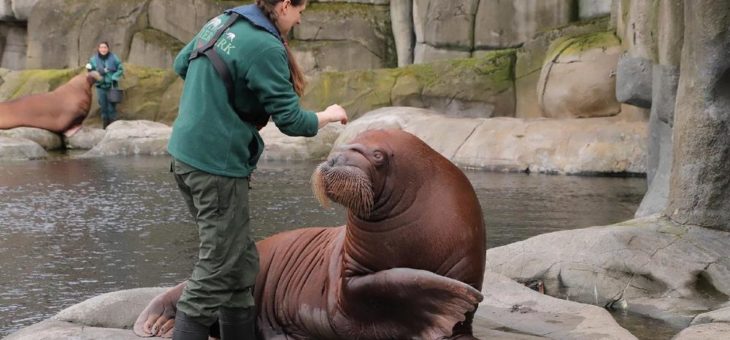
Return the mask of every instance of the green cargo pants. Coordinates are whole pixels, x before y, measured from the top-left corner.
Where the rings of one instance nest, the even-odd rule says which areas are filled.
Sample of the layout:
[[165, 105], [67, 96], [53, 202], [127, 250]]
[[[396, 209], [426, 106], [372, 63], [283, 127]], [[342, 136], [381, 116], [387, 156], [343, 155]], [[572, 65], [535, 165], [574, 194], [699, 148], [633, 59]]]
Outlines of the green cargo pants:
[[175, 179], [197, 225], [200, 239], [198, 259], [195, 264], [192, 274], [177, 304], [177, 308], [199, 323], [210, 327], [216, 320], [219, 307], [242, 308], [254, 306], [253, 288], [259, 268], [258, 254], [249, 228], [248, 178], [237, 178], [213, 175], [196, 169], [179, 161], [173, 159], [172, 164]]

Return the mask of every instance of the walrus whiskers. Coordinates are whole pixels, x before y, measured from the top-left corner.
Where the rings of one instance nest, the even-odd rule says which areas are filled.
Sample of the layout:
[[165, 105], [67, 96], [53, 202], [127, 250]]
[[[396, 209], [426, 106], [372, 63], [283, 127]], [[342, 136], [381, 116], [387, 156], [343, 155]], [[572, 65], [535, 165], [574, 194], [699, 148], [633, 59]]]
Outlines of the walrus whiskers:
[[326, 208], [330, 207], [329, 203], [330, 201], [326, 193], [326, 189], [323, 180], [323, 174], [320, 165], [314, 172], [311, 178], [312, 190], [316, 198], [320, 205]]
[[315, 196], [323, 207], [329, 207], [329, 201], [332, 200], [346, 207], [358, 216], [367, 217], [371, 211], [374, 203], [374, 194], [369, 180], [364, 174], [355, 172], [348, 168], [343, 169], [339, 168], [334, 168], [323, 169], [321, 165], [315, 171], [312, 177], [312, 186]]

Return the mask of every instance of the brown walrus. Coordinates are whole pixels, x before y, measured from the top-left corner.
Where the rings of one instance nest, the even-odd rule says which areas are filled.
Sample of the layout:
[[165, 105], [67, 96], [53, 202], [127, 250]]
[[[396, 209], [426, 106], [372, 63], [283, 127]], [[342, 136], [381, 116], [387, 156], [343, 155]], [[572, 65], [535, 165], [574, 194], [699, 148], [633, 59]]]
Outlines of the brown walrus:
[[92, 95], [91, 88], [95, 81], [102, 78], [97, 71], [77, 75], [64, 84], [49, 92], [24, 96], [7, 102], [0, 102], [0, 129], [9, 129], [17, 127], [35, 127], [69, 135], [76, 131], [87, 116], [91, 107]]
[[[334, 228], [306, 228], [281, 233], [258, 242], [261, 269], [255, 284], [258, 337], [262, 339], [437, 339], [454, 337], [471, 338], [471, 317], [482, 297], [480, 293], [484, 274], [486, 245], [485, 230], [481, 209], [471, 183], [459, 169], [415, 136], [400, 130], [378, 130], [361, 133], [349, 144], [341, 147], [319, 166], [313, 175], [313, 188], [320, 201], [332, 200], [348, 208], [347, 225]], [[140, 336], [171, 335], [176, 302], [183, 288], [183, 283], [156, 297], [138, 317], [133, 331]]]

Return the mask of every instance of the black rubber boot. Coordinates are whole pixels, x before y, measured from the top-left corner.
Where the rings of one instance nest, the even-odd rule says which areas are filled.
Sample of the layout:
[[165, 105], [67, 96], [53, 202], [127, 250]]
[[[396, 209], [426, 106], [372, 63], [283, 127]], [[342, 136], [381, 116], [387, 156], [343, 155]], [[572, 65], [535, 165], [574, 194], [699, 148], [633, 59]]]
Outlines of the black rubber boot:
[[176, 314], [172, 340], [208, 340], [209, 328], [195, 321], [184, 313], [178, 310]]
[[255, 307], [243, 308], [233, 308], [221, 307], [219, 310], [219, 319], [221, 335], [221, 340], [255, 340], [255, 323], [256, 319], [255, 314]]
[[102, 118], [102, 123], [103, 129], [106, 129], [107, 127], [110, 123], [109, 119], [105, 118]]

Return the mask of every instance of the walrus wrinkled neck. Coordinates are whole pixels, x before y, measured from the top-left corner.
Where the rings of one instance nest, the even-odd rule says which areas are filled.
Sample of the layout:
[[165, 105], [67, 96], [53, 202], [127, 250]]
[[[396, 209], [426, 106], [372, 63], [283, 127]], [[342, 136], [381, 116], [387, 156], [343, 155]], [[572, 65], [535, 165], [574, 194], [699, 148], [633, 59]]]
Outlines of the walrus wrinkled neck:
[[[420, 223], [423, 214], [419, 211], [418, 196], [419, 187], [411, 190], [391, 193], [381, 202], [377, 202], [373, 211], [366, 218], [348, 211], [346, 236], [344, 251], [347, 257], [351, 259], [353, 265], [346, 265], [345, 271], [355, 274], [360, 274], [393, 268], [394, 261], [400, 266], [406, 263], [397, 263], [401, 259], [408, 259], [416, 245], [409, 244], [409, 237], [414, 231], [414, 227]], [[360, 264], [368, 264], [366, 267]]]

